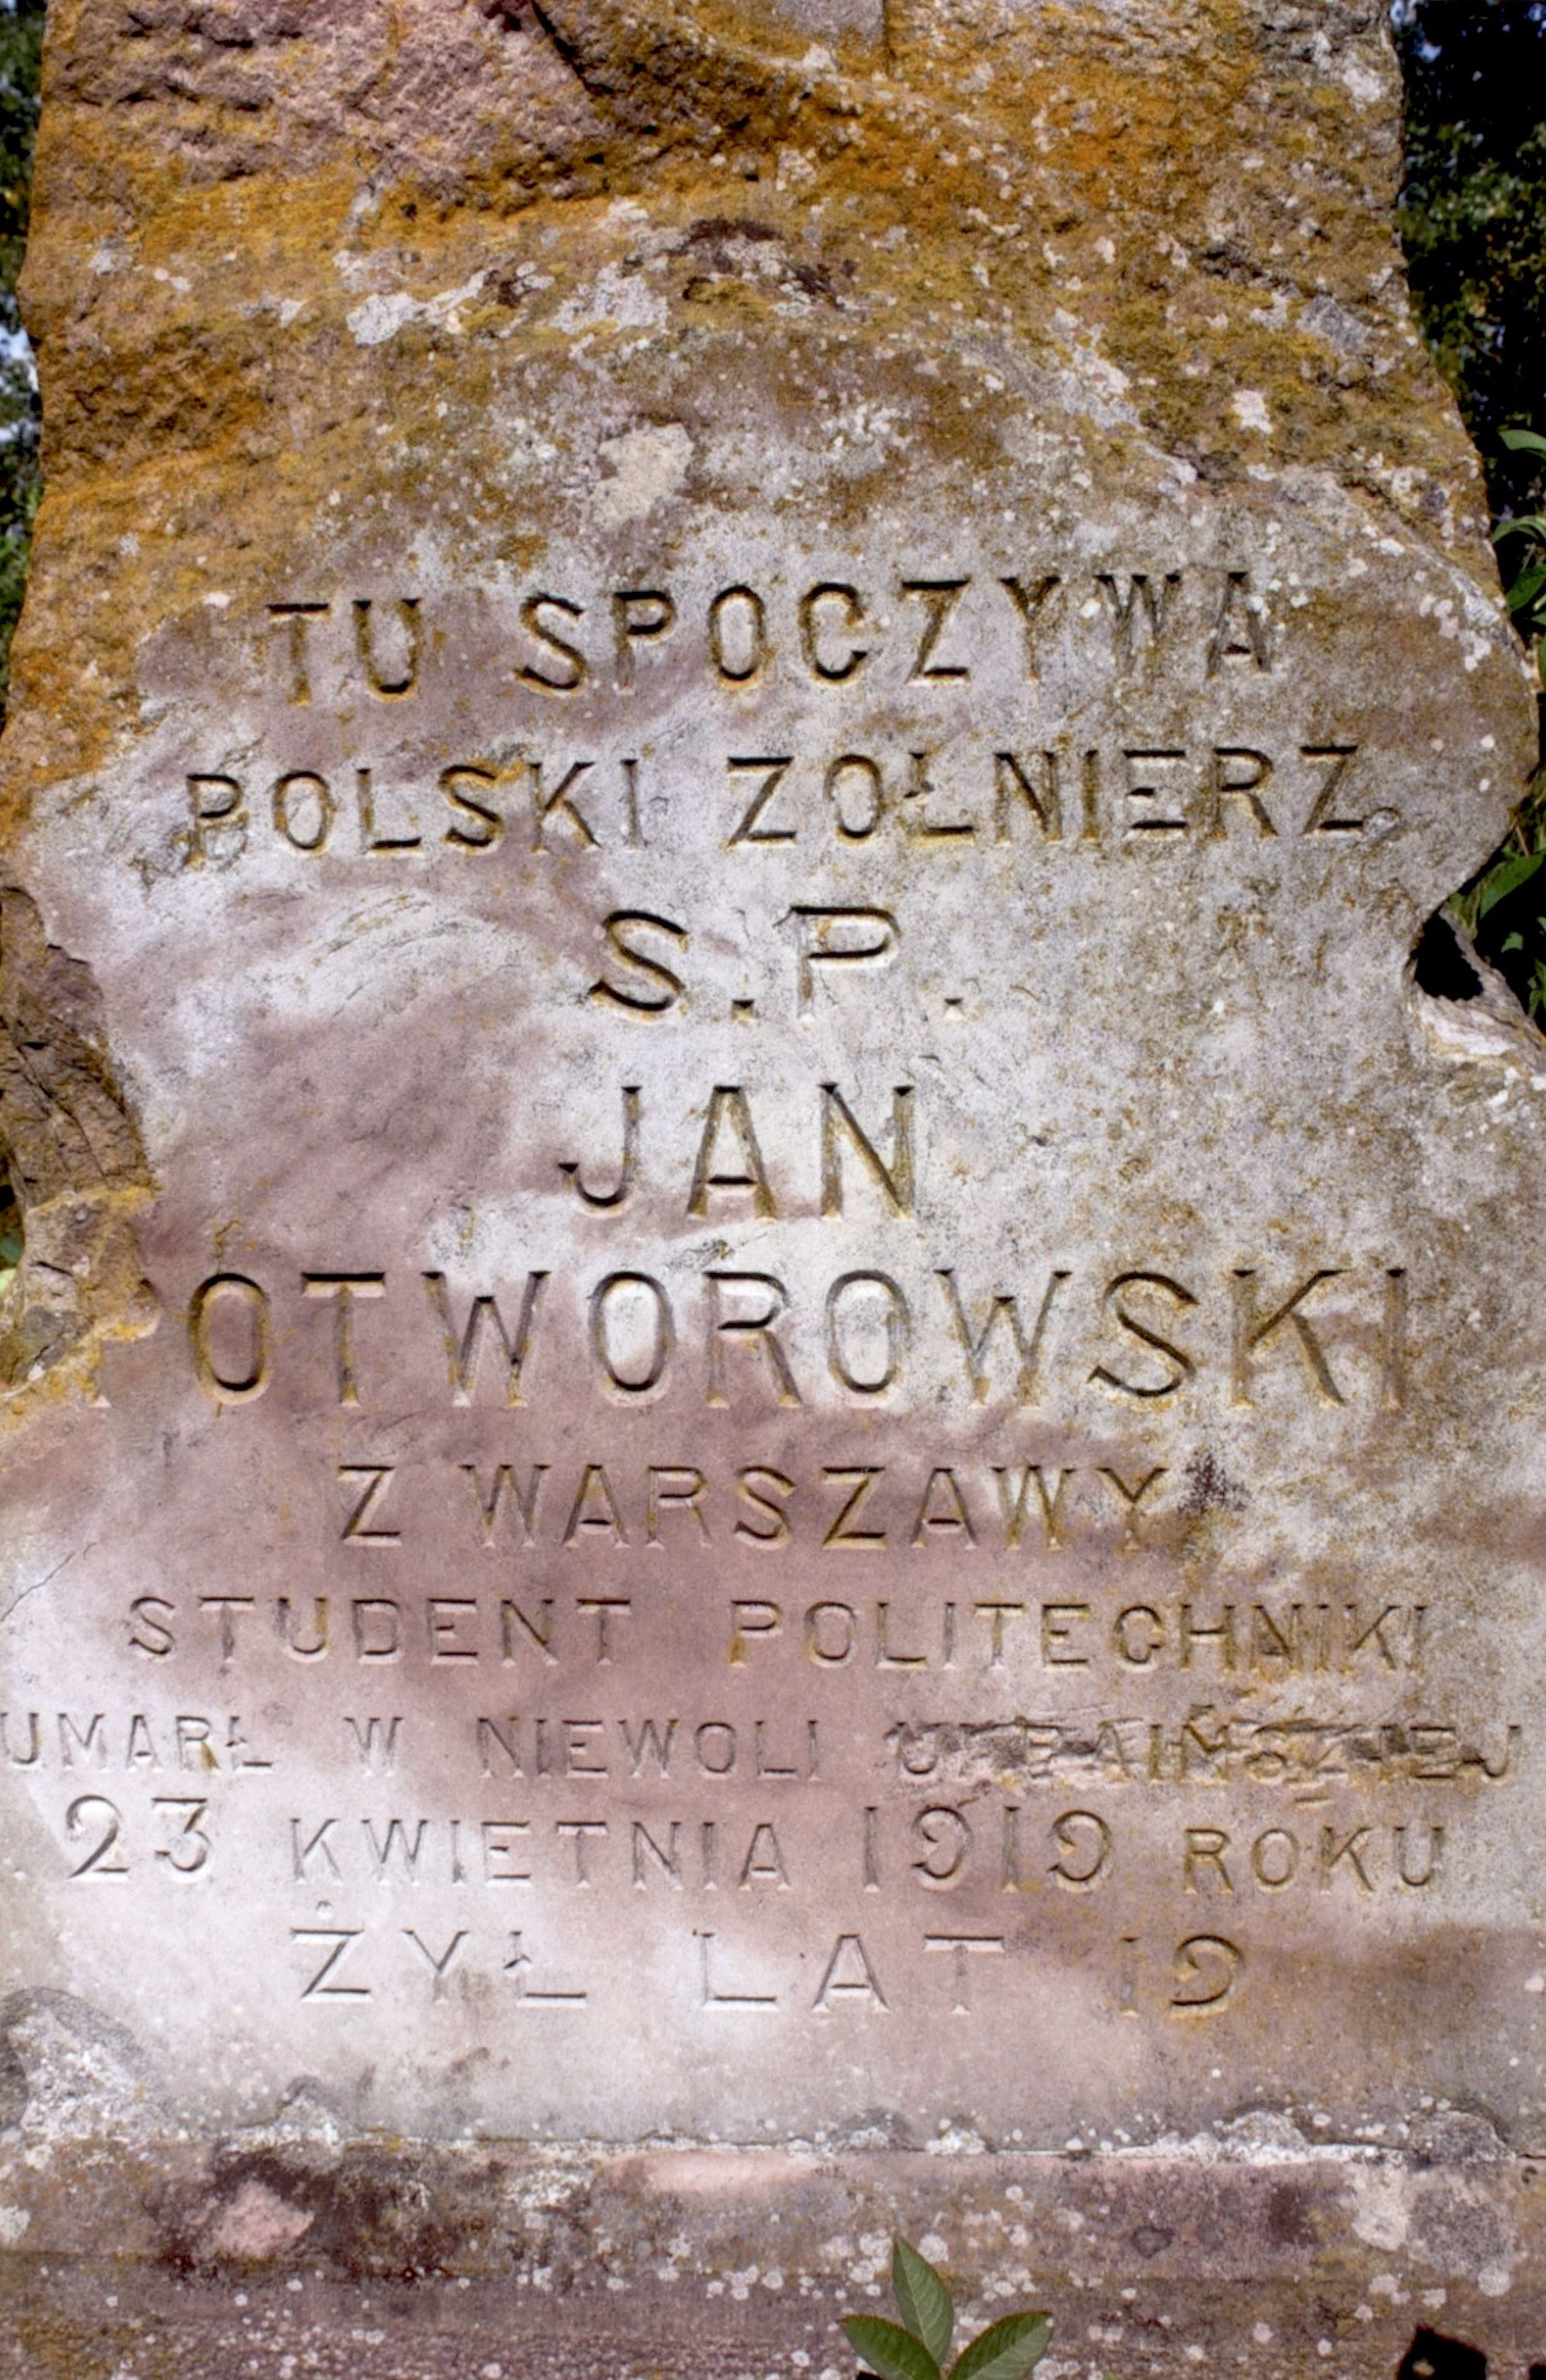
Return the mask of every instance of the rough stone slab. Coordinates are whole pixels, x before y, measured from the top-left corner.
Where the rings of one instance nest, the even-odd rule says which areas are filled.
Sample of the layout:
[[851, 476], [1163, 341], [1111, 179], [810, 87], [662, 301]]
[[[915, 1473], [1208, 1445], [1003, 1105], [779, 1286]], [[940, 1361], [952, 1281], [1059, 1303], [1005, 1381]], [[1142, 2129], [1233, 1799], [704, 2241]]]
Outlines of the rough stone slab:
[[1185, 2339], [1233, 2367], [1385, 2371], [1426, 2319], [1527, 2361], [1540, 2297], [1532, 2157], [1546, 2154], [1540, 1756], [1542, 1043], [1494, 980], [1443, 1002], [1410, 980], [1422, 923], [1497, 844], [1534, 756], [1533, 710], [1498, 594], [1475, 461], [1412, 325], [1394, 231], [1399, 92], [1375, 6], [664, 6], [55, 1], [26, 298], [44, 387], [47, 488], [4, 750], [0, 1126], [27, 1208], [27, 1263], [5, 1306], [0, 2220], [27, 2312], [12, 2356], [125, 2360], [96, 2258], [181, 2370], [217, 2369], [261, 2302], [259, 2356], [342, 2354], [370, 2288], [411, 2288], [353, 2369], [462, 2369], [513, 2321], [524, 2369], [616, 2369], [647, 2349], [714, 2372], [832, 2354], [832, 2321], [905, 2222], [974, 2287], [1051, 2295], [1064, 2373], [1162, 2362]]
[[[1539, 2174], [1450, 2157], [1416, 2174], [1372, 2152], [1296, 2156], [1259, 2141], [1256, 2153], [1095, 2158], [860, 2156], [803, 2162], [778, 2152], [664, 2152], [629, 2158], [514, 2158], [500, 2153], [444, 2160], [233, 2152], [149, 2184], [166, 2225], [155, 2252], [135, 2254], [133, 2211], [116, 2261], [102, 2257], [79, 2223], [74, 2252], [15, 2257], [1, 2371], [217, 2374], [302, 2369], [389, 2380], [505, 2372], [835, 2374], [851, 2368], [834, 2327], [837, 2315], [880, 2301], [894, 2220], [993, 2277], [1004, 2299], [979, 2290], [962, 2303], [964, 2321], [990, 2320], [1013, 2292], [1050, 2295], [1060, 2317], [1053, 2372], [1163, 2373], [1193, 2366], [1390, 2374], [1419, 2326], [1485, 2344], [1496, 2372], [1539, 2361], [1540, 2295], [1532, 2284], [1503, 2293], [1453, 2277], [1481, 2254], [1505, 2252], [1540, 2268]], [[313, 2220], [286, 2272], [270, 2253], [232, 2267], [195, 2253], [194, 2220], [250, 2244], [300, 2208]]]

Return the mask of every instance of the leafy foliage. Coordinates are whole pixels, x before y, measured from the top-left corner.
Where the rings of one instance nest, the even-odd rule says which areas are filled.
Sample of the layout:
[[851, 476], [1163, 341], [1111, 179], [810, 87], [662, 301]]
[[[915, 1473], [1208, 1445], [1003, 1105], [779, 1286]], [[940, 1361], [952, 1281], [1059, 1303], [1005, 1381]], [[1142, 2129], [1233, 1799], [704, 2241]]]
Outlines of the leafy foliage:
[[898, 2236], [894, 2241], [892, 2276], [894, 2293], [907, 2329], [923, 2343], [937, 2364], [943, 2366], [950, 2351], [955, 2322], [955, 2311], [951, 2296], [940, 2276], [922, 2255]]
[[1044, 2353], [1051, 2336], [1050, 2317], [1036, 2311], [1008, 2315], [988, 2327], [965, 2350], [952, 2369], [952, 2380], [1022, 2380]]
[[1406, 86], [1406, 170], [1400, 221], [1411, 280], [1427, 340], [1455, 392], [1487, 465], [1497, 511], [1527, 510], [1546, 487], [1540, 456], [1503, 448], [1500, 431], [1538, 413], [1546, 383], [1546, 18], [1544, 0], [1395, 0], [1393, 19]]
[[1479, 955], [1503, 974], [1536, 1022], [1546, 1025], [1546, 768], [1539, 771], [1502, 848], [1448, 905], [1470, 937]]
[[927, 2348], [910, 2331], [880, 2317], [859, 2315], [846, 2318], [842, 2326], [868, 2371], [882, 2380], [940, 2380], [940, 2365]]
[[[1546, 0], [1395, 0], [1393, 19], [1406, 82], [1406, 170], [1400, 222], [1424, 335], [1451, 383], [1483, 458], [1497, 521], [1496, 537], [1511, 613], [1540, 668], [1546, 626], [1546, 436], [1521, 424], [1540, 418], [1546, 400]], [[1449, 905], [1484, 959], [1502, 972], [1532, 1014], [1546, 1023], [1546, 769], [1539, 771], [1501, 849]]]
[[8, 683], [9, 645], [25, 589], [32, 525], [41, 492], [37, 388], [15, 293], [27, 231], [44, 13], [43, 0], [15, 0], [0, 8], [0, 716]]
[[[1493, 534], [1500, 545], [1518, 536], [1526, 540], [1526, 551], [1506, 590], [1511, 615], [1539, 658], [1541, 638], [1546, 635], [1546, 514], [1529, 513], [1506, 517]], [[1546, 464], [1546, 438], [1528, 430], [1515, 429], [1502, 431], [1503, 448], [1530, 457], [1538, 466]]]
[[[1546, 762], [1538, 770], [1503, 846], [1448, 905], [1469, 934], [1479, 954], [1503, 975], [1532, 1017], [1546, 1025]], [[1493, 533], [1504, 559], [1517, 555], [1511, 577], [1505, 569], [1505, 589], [1512, 617], [1531, 646], [1539, 676], [1546, 631], [1546, 514], [1535, 513], [1506, 518]], [[1546, 468], [1546, 436], [1514, 428], [1500, 433], [1503, 447]]]
[[894, 2240], [892, 2279], [902, 2325], [871, 2315], [846, 2316], [841, 2325], [868, 2372], [880, 2380], [1025, 2380], [1045, 2351], [1051, 2334], [1051, 2320], [1043, 2312], [1025, 2311], [1007, 2315], [987, 2327], [947, 2366], [955, 2325], [955, 2308], [944, 2280], [926, 2258], [899, 2237]]

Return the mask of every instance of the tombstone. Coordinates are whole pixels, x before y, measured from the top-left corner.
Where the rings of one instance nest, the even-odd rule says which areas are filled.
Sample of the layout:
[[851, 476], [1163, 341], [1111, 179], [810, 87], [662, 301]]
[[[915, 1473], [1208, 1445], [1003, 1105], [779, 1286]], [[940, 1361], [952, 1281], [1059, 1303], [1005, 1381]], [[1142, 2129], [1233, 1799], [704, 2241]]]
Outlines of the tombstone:
[[893, 2228], [926, 2241], [980, 2299], [1052, 2304], [1055, 2370], [1394, 2368], [1419, 2323], [1520, 2363], [1542, 2347], [1534, 2157], [1545, 2155], [1540, 1284], [1546, 1048], [1494, 982], [1458, 959], [1456, 1000], [1413, 983], [1423, 924], [1499, 843], [1535, 752], [1526, 673], [1500, 602], [1476, 460], [1414, 330], [1394, 231], [1399, 87], [1379, 11], [826, 0], [208, 7], [55, 0], [26, 308], [40, 349], [48, 478], [6, 737], [0, 1117], [26, 1245], [5, 1309], [4, 2094], [0, 2201], [19, 2370], [278, 2370], [281, 2352], [414, 2370], [847, 2370], [833, 2315], [876, 2301]]

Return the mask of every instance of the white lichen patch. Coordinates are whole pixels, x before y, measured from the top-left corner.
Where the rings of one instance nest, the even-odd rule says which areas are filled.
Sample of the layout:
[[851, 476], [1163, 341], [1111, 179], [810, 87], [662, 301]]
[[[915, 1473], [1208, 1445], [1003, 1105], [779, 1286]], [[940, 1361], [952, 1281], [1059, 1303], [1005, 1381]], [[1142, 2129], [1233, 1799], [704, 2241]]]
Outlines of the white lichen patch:
[[457, 335], [463, 329], [458, 310], [477, 298], [486, 277], [481, 271], [460, 285], [421, 299], [404, 290], [371, 294], [351, 309], [347, 318], [347, 326], [357, 345], [369, 348], [385, 343], [409, 325], [425, 325]]
[[602, 443], [598, 452], [612, 474], [599, 482], [592, 501], [595, 516], [603, 528], [615, 529], [643, 517], [681, 488], [692, 460], [693, 449], [689, 433], [678, 423], [642, 428]]
[[669, 318], [667, 300], [639, 274], [611, 264], [562, 303], [554, 317], [555, 327], [570, 333], [608, 328], [650, 330], [661, 328]]

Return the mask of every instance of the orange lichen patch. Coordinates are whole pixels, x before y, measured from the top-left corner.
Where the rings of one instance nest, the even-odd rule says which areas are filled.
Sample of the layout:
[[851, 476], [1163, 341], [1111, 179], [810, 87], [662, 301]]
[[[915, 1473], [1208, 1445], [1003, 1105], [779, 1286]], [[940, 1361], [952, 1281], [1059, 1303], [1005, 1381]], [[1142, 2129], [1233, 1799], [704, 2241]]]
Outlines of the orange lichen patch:
[[[1485, 577], [1476, 468], [1408, 322], [1388, 212], [1397, 166], [1386, 55], [1368, 42], [1341, 68], [1307, 74], [1295, 45], [1238, 5], [1174, 6], [1130, 25], [1095, 8], [878, 10], [874, 27], [815, 45], [801, 24], [712, 0], [676, 0], [651, 13], [650, 39], [614, 0], [566, 0], [539, 18], [518, 8], [333, 9], [302, 23], [248, 0], [191, 18], [166, 0], [128, 10], [66, 0], [53, 24], [26, 307], [41, 352], [47, 481], [3, 799], [14, 824], [42, 776], [91, 771], [135, 714], [137, 622], [195, 605], [234, 554], [247, 575], [282, 573], [296, 522], [340, 504], [467, 491], [468, 534], [493, 539], [505, 493], [496, 425], [518, 381], [557, 413], [564, 368], [646, 356], [663, 402], [682, 405], [688, 377], [773, 346], [786, 436], [820, 445], [822, 385], [859, 353], [905, 383], [909, 346], [956, 353], [911, 433], [965, 468], [992, 470], [1014, 418], [1084, 383], [1123, 437], [1213, 477], [1307, 468], [1357, 479], [1412, 522], [1463, 540]], [[68, 592], [89, 567], [100, 591], [85, 646]], [[834, 497], [842, 518], [860, 516], [867, 481], [857, 470]], [[111, 554], [90, 523], [117, 523]]]

